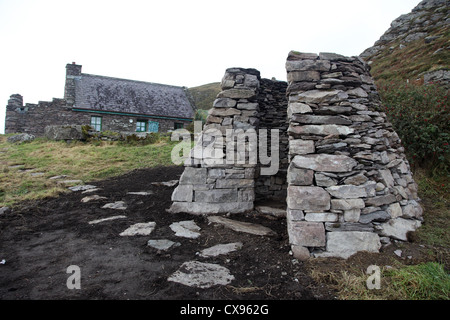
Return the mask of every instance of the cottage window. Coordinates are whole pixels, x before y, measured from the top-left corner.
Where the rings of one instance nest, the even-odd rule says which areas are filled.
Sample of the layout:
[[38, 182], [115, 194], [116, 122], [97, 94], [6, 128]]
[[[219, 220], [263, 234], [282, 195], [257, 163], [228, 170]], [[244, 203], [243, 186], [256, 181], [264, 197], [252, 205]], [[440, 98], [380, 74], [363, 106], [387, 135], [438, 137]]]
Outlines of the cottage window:
[[98, 116], [91, 116], [91, 122], [90, 126], [96, 131], [101, 131], [102, 129], [102, 117]]
[[146, 132], [147, 130], [147, 122], [144, 120], [137, 120], [136, 125], [136, 132]]
[[182, 123], [176, 123], [175, 121], [174, 126], [175, 131], [177, 129], [182, 129], [184, 128], [184, 124]]

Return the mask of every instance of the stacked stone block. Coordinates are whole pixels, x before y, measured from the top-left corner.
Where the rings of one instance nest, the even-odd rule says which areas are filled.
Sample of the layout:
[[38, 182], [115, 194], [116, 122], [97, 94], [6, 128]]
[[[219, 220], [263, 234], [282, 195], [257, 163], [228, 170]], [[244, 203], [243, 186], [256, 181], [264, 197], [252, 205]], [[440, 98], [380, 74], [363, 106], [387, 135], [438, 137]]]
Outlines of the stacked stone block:
[[[259, 120], [259, 109], [258, 96], [260, 84], [260, 73], [254, 69], [232, 68], [226, 70], [221, 83], [222, 90], [218, 95], [208, 116], [203, 130], [197, 139], [196, 143], [185, 163], [186, 167], [180, 179], [179, 185], [172, 194], [173, 203], [169, 212], [185, 212], [195, 214], [236, 213], [252, 210], [254, 206], [255, 192], [256, 161], [249, 158], [256, 155], [255, 139], [251, 143], [251, 136], [256, 137]], [[244, 144], [245, 150], [239, 148], [236, 135], [246, 135], [245, 140], [250, 142]]]
[[408, 231], [413, 231], [421, 225], [422, 209], [418, 203], [417, 186], [414, 182], [399, 138], [381, 110], [381, 103], [367, 65], [358, 57], [347, 57], [330, 53], [312, 54], [291, 51], [288, 56], [286, 64], [288, 87], [287, 91], [289, 103], [287, 112], [289, 120], [289, 166], [287, 176], [287, 217], [289, 237], [293, 253], [297, 258], [306, 259], [311, 255], [347, 257], [359, 251], [377, 252], [383, 243], [389, 243], [391, 239], [406, 240]]

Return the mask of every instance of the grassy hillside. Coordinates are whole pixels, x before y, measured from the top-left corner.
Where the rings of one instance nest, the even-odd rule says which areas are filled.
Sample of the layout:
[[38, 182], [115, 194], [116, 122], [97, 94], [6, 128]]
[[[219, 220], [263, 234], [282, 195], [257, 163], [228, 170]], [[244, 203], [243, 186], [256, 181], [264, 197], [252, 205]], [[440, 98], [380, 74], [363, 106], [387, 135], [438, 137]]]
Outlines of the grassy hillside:
[[444, 1], [422, 1], [409, 13], [399, 17], [392, 22], [391, 26], [372, 47], [365, 50], [361, 55], [371, 66], [371, 73], [374, 78], [388, 118], [393, 125], [403, 142], [408, 159], [414, 168], [424, 168], [428, 174], [444, 184], [450, 183], [450, 81], [446, 75], [438, 81], [428, 80], [430, 73], [439, 70], [448, 72], [450, 68], [450, 41], [449, 8]]
[[365, 50], [361, 56], [373, 66], [371, 72], [377, 82], [398, 82], [396, 81], [423, 83], [423, 76], [430, 71], [443, 70], [450, 70], [450, 27], [448, 23], [449, 13], [448, 1], [442, 0], [435, 1], [421, 1], [411, 12], [400, 16], [392, 22], [390, 27], [373, 46]]
[[[367, 60], [372, 61], [372, 65], [371, 73], [378, 83], [387, 83], [400, 81], [404, 83], [408, 80], [411, 82], [423, 83], [423, 77], [425, 73], [436, 70], [447, 69], [450, 67], [450, 51], [448, 48], [450, 45], [450, 26], [446, 26], [442, 28], [435, 28], [428, 33], [428, 37], [437, 37], [433, 41], [427, 42], [424, 38], [413, 41], [404, 47], [402, 45], [402, 39], [398, 39], [390, 43], [376, 55], [368, 58]], [[443, 50], [438, 50], [442, 48], [447, 48]]]
[[194, 101], [194, 103], [198, 109], [208, 110], [213, 106], [213, 102], [216, 98], [217, 94], [221, 91], [220, 82], [206, 84], [205, 85], [189, 88], [188, 89]]

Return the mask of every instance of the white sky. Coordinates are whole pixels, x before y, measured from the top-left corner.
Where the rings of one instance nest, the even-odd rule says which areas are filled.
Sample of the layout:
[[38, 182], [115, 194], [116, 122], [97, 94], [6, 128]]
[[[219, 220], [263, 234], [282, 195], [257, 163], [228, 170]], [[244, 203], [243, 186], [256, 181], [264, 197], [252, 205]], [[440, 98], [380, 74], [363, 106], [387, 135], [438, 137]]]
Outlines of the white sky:
[[5, 108], [10, 95], [17, 93], [24, 95], [24, 103], [35, 103], [64, 97], [65, 64], [75, 62], [83, 66], [82, 72], [99, 75], [190, 87], [220, 81], [227, 67], [257, 68], [264, 78], [275, 77], [280, 80], [286, 80], [285, 60], [290, 49], [305, 52], [333, 52], [349, 56], [357, 55], [374, 44], [389, 27], [393, 19], [412, 10], [421, 0], [202, 0], [128, 0], [124, 1], [100, 0], [0, 0], [0, 133], [4, 133]]

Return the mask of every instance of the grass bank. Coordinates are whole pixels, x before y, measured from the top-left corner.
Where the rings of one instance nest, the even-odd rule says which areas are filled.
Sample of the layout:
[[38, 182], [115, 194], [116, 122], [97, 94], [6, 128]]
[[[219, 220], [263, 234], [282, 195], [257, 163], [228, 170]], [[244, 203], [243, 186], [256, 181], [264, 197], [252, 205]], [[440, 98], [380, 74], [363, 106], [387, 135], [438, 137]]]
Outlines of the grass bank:
[[119, 175], [135, 169], [171, 165], [171, 152], [174, 145], [178, 143], [170, 141], [168, 137], [163, 137], [153, 144], [141, 145], [137, 143], [111, 142], [104, 141], [84, 142], [75, 142], [67, 143], [63, 141], [50, 141], [46, 139], [38, 138], [31, 142], [18, 144], [8, 144], [6, 135], [0, 135], [0, 207], [13, 205], [18, 202], [24, 200], [37, 199], [55, 195], [67, 189], [58, 183], [59, 179], [48, 179], [54, 176], [64, 175], [69, 179], [78, 179], [84, 182], [93, 181]]

